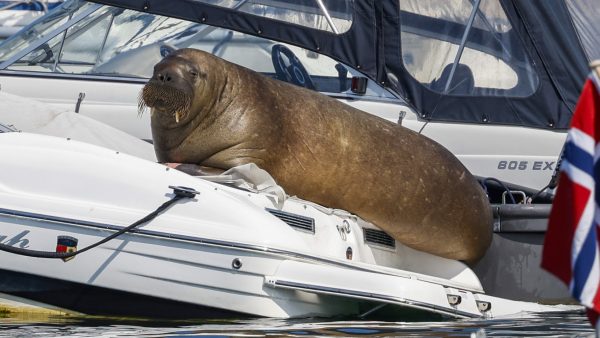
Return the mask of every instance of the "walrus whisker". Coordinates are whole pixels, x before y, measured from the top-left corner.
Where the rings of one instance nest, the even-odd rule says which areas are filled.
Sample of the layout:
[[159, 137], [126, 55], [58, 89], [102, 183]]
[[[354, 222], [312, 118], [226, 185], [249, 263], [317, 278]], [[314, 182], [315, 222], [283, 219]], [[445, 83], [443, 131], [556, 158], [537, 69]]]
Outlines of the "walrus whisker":
[[[171, 114], [177, 123], [186, 118], [191, 107], [192, 97], [184, 92], [175, 88], [149, 83], [143, 89], [140, 95], [138, 103], [138, 114], [141, 115], [145, 109], [154, 107], [159, 99], [162, 103], [161, 104], [164, 113]], [[151, 115], [153, 111], [151, 110]]]
[[147, 106], [145, 103], [143, 96], [143, 89], [139, 92], [138, 97], [138, 118], [141, 117], [147, 108]]

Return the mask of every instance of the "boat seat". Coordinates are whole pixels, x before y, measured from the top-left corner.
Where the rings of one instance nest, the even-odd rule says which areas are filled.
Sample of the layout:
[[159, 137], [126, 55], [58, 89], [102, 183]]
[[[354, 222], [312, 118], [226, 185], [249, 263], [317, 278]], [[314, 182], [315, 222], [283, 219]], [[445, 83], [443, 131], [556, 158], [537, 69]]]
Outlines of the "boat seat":
[[[471, 69], [466, 65], [458, 63], [452, 81], [447, 92], [448, 94], [459, 95], [472, 95], [474, 88], [474, 78]], [[430, 88], [437, 92], [444, 93], [447, 81], [449, 79], [453, 64], [446, 65], [438, 79], [432, 81]]]

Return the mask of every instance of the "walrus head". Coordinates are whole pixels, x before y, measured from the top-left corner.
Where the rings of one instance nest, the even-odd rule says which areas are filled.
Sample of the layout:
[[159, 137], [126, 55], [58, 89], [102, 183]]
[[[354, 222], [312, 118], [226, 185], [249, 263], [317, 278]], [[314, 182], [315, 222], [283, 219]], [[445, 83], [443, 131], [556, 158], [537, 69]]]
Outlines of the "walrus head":
[[[138, 106], [140, 115], [147, 107], [152, 108], [153, 119], [155, 119], [166, 129], [175, 128], [188, 122], [192, 117], [190, 112], [200, 77], [207, 77], [194, 63], [178, 54], [175, 53], [166, 57], [162, 61], [155, 65], [153, 76], [144, 87], [141, 93]], [[158, 113], [158, 117], [153, 115]]]
[[162, 162], [181, 162], [201, 164], [215, 154], [239, 142], [240, 135], [231, 132], [239, 120], [233, 114], [221, 114], [235, 98], [227, 92], [228, 75], [233, 71], [228, 63], [208, 53], [193, 49], [179, 49], [168, 55], [155, 65], [153, 75], [141, 91], [139, 101], [140, 115], [147, 107], [151, 108], [151, 125], [154, 147], [158, 160]]

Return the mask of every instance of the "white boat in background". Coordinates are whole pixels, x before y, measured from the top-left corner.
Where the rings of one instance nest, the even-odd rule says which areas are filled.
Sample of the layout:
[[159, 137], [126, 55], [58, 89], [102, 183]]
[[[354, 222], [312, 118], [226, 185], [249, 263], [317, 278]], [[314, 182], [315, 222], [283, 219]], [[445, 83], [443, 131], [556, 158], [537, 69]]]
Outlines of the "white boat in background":
[[0, 40], [6, 39], [41, 16], [45, 15], [49, 11], [61, 4], [65, 0], [11, 0], [9, 1], [0, 1]]

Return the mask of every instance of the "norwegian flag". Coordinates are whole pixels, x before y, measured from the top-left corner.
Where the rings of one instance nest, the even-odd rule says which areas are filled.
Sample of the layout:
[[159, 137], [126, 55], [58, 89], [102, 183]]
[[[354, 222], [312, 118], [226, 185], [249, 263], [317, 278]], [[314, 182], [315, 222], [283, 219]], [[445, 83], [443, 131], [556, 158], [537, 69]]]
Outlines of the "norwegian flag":
[[588, 309], [588, 315], [593, 326], [599, 329], [598, 316], [600, 312], [600, 257], [599, 253], [600, 233], [600, 165], [598, 161], [600, 157], [600, 80], [596, 71], [593, 71], [585, 84], [573, 117], [564, 150], [559, 183], [551, 212], [542, 255], [542, 267], [555, 275], [569, 286], [572, 296]]

